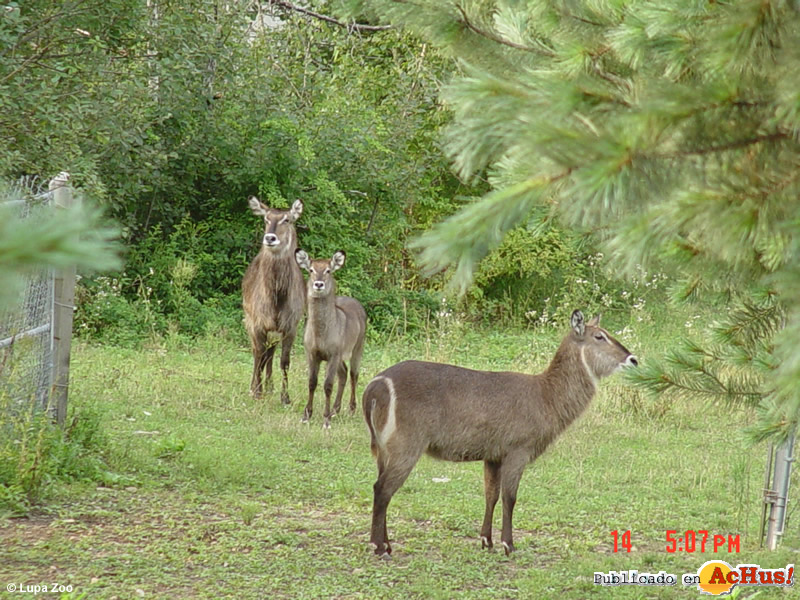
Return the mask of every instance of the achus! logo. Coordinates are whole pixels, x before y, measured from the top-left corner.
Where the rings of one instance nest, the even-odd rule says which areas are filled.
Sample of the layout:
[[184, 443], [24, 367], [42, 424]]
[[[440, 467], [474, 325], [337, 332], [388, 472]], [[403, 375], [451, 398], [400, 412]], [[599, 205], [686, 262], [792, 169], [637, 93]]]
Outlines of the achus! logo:
[[793, 586], [794, 564], [789, 564], [785, 568], [773, 569], [762, 569], [759, 565], [751, 564], [741, 564], [734, 567], [723, 561], [713, 560], [703, 564], [698, 571], [698, 587], [701, 592], [710, 595], [725, 595], [730, 594], [735, 586], [773, 586], [788, 587]]

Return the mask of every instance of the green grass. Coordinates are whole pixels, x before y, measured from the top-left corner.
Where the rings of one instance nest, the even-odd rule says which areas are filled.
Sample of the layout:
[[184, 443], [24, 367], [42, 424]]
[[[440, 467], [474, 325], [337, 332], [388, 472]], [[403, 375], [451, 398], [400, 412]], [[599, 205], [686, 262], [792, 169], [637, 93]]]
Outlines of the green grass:
[[[652, 401], [637, 395], [618, 377], [606, 381], [590, 409], [524, 474], [513, 524], [517, 552], [509, 559], [500, 552], [481, 552], [478, 532], [483, 512], [482, 464], [452, 464], [423, 458], [391, 503], [387, 520], [395, 552], [390, 563], [375, 559], [368, 541], [375, 468], [361, 415], [335, 417], [330, 433], [321, 428], [322, 394], [319, 388], [311, 426], [300, 424], [306, 394], [306, 365], [298, 345], [290, 374], [292, 405], [280, 407], [276, 394], [260, 402], [249, 397], [250, 354], [223, 341], [207, 339], [188, 349], [170, 340], [138, 351], [78, 344], [73, 355], [71, 405], [80, 420], [83, 412], [101, 421], [105, 474], [47, 488], [46, 502], [26, 518], [0, 520], [0, 583], [60, 583], [89, 598], [589, 598], [691, 598], [701, 596], [696, 588], [599, 587], [591, 582], [594, 571], [631, 570], [688, 574], [713, 558], [774, 568], [794, 562], [800, 541], [796, 527], [790, 527], [781, 550], [772, 554], [757, 548], [765, 447], [745, 448], [738, 431], [754, 417], [746, 410]], [[536, 372], [546, 366], [560, 336], [537, 332], [485, 332], [454, 325], [413, 341], [372, 342], [366, 350], [359, 393], [372, 375], [399, 360], [412, 357], [448, 361], [472, 367]], [[741, 535], [741, 553], [666, 553], [667, 529]], [[642, 327], [624, 342], [643, 358], [669, 343]], [[613, 553], [611, 531], [631, 531], [632, 551]], [[792, 592], [770, 588], [758, 598], [781, 598]], [[494, 515], [497, 541], [501, 507]]]

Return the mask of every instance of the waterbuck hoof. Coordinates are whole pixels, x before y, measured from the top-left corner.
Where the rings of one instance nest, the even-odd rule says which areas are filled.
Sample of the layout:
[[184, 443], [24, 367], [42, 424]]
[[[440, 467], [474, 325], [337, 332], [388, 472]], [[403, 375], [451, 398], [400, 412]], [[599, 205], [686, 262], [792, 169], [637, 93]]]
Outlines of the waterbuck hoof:
[[508, 543], [504, 541], [502, 543], [505, 553], [506, 556], [510, 556], [510, 554], [514, 552], [515, 548], [514, 549], [513, 543]]
[[290, 403], [290, 399], [288, 395], [283, 395], [282, 393], [281, 398], [281, 403], [285, 406], [289, 405]]
[[375, 556], [380, 559], [386, 561], [390, 561], [391, 557], [392, 549], [388, 542], [381, 546], [373, 543]]
[[303, 416], [301, 419], [301, 423], [304, 424], [309, 424], [309, 419], [307, 416]]
[[323, 424], [323, 429], [328, 430], [330, 430], [331, 427], [330, 422], [330, 418], [326, 417]]
[[491, 550], [493, 549], [493, 544], [492, 539], [486, 536], [481, 536], [481, 545], [482, 549], [486, 549]]

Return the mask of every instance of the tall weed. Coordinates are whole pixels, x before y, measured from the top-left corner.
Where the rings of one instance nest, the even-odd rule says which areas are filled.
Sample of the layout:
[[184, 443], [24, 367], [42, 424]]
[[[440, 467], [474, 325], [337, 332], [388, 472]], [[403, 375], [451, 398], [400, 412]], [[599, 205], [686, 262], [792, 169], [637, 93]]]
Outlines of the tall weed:
[[0, 514], [22, 515], [28, 512], [32, 506], [45, 497], [50, 486], [57, 481], [70, 480], [85, 480], [107, 482], [114, 477], [106, 469], [101, 456], [107, 441], [101, 430], [99, 414], [89, 409], [82, 409], [80, 413], [74, 413], [63, 428], [55, 425], [46, 412], [33, 407], [33, 403], [21, 403], [5, 392], [0, 392], [0, 412], [4, 417], [4, 423], [0, 430]]

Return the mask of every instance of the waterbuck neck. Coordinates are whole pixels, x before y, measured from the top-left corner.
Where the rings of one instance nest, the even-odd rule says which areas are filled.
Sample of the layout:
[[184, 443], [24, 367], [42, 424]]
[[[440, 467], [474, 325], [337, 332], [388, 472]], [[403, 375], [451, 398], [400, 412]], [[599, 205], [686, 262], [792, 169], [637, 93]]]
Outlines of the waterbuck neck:
[[302, 279], [302, 275], [293, 258], [293, 252], [280, 255], [275, 254], [266, 248], [262, 248], [261, 252], [262, 256], [262, 267], [266, 282], [271, 280], [273, 289], [278, 290], [286, 290], [290, 288], [298, 277]]
[[336, 326], [336, 320], [337, 316], [336, 311], [334, 289], [328, 295], [317, 297], [309, 294], [307, 297], [308, 313], [308, 324], [313, 330], [317, 338], [323, 338], [328, 331]]
[[562, 343], [548, 367], [540, 376], [542, 380], [543, 401], [549, 404], [558, 418], [559, 429], [564, 429], [578, 417], [586, 408], [591, 401], [596, 391], [597, 385], [597, 379], [591, 371], [582, 353], [582, 348], [567, 337]]

